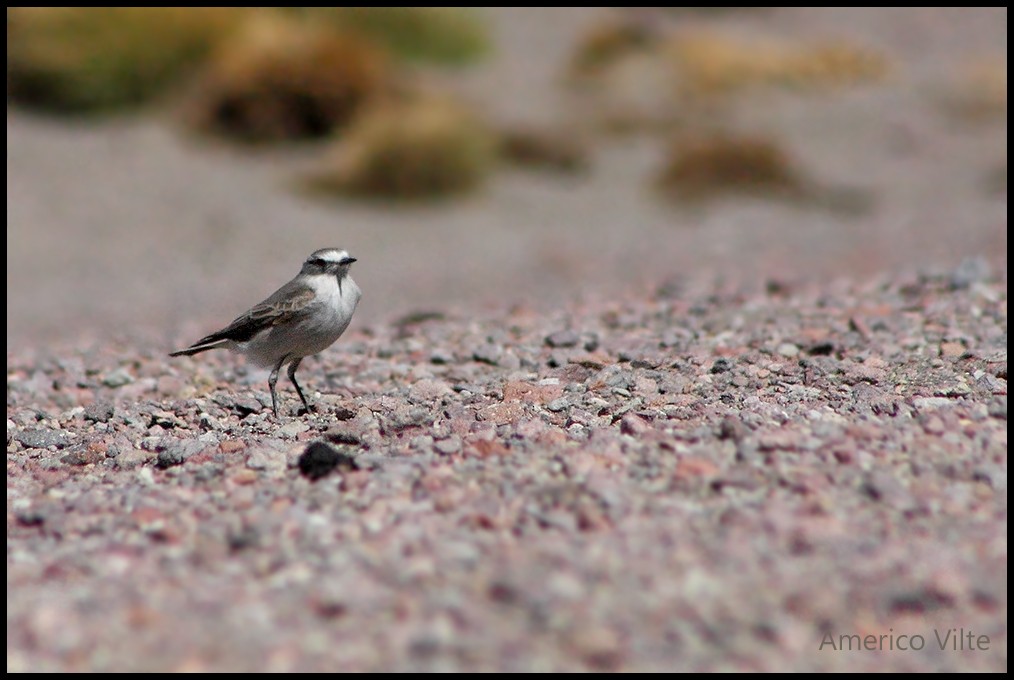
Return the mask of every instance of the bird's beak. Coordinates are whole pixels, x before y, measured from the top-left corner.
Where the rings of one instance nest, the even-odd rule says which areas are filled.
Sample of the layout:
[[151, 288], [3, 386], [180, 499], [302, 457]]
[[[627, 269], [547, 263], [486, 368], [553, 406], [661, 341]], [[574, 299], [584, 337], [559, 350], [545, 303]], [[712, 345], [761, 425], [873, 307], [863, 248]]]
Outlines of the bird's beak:
[[357, 261], [357, 258], [351, 257], [346, 257], [341, 260], [339, 264], [343, 266], [348, 266]]

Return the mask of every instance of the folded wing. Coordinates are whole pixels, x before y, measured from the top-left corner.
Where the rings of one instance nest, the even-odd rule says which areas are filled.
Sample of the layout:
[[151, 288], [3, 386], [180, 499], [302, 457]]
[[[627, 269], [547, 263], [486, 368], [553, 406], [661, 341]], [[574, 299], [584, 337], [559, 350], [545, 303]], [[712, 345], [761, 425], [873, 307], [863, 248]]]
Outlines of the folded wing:
[[225, 328], [206, 336], [187, 348], [171, 353], [170, 356], [190, 355], [223, 346], [231, 342], [247, 342], [259, 333], [279, 324], [292, 320], [304, 313], [315, 298], [315, 292], [312, 288], [293, 281], [280, 289], [268, 298], [237, 318]]

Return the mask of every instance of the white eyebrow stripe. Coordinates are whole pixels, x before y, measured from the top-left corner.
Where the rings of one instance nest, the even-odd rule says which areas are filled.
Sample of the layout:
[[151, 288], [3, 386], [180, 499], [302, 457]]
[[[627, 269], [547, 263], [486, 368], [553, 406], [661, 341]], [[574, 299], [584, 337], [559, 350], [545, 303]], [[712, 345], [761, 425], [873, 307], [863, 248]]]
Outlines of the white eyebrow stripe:
[[340, 263], [341, 261], [349, 256], [348, 252], [343, 250], [329, 249], [315, 252], [311, 255], [310, 260], [319, 259], [329, 263]]

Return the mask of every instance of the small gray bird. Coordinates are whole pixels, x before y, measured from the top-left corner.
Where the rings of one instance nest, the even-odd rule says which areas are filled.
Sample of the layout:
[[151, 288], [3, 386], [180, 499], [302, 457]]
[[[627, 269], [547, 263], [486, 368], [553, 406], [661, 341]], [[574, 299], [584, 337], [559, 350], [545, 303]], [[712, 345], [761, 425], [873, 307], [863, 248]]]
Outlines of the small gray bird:
[[299, 274], [265, 300], [237, 318], [225, 328], [207, 336], [185, 349], [173, 352], [169, 356], [192, 355], [215, 348], [226, 348], [244, 355], [257, 366], [272, 368], [268, 381], [274, 415], [278, 416], [276, 386], [280, 369], [288, 363], [288, 375], [308, 413], [309, 405], [296, 379], [296, 371], [304, 357], [317, 354], [333, 344], [346, 330], [361, 297], [361, 291], [349, 274], [350, 265], [357, 261], [345, 249], [325, 248], [313, 252], [305, 261]]

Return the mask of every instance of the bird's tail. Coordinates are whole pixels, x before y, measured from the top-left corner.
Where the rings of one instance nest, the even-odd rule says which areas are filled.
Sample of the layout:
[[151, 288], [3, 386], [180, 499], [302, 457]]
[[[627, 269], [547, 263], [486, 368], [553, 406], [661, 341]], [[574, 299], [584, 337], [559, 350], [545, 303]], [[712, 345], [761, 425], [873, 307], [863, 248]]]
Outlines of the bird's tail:
[[226, 345], [228, 341], [226, 340], [218, 340], [211, 342], [199, 342], [185, 349], [174, 351], [169, 354], [170, 357], [185, 356], [190, 356]]

